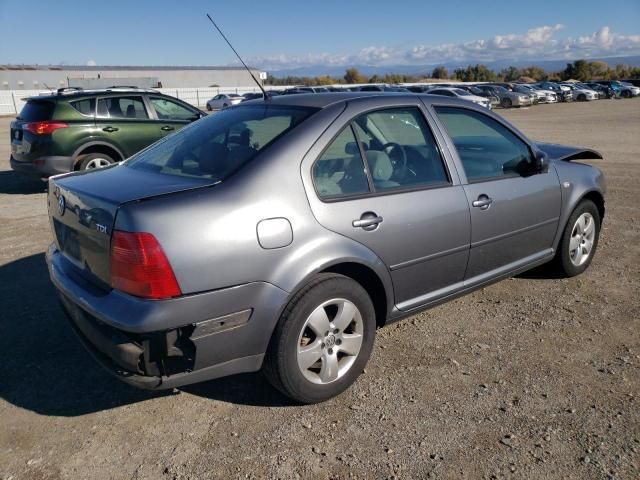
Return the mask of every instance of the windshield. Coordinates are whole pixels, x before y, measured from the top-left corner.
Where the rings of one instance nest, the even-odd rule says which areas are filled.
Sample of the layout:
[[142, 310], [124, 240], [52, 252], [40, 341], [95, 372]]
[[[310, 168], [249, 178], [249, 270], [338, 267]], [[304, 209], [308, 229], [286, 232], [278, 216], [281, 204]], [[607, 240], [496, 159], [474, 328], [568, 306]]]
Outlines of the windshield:
[[472, 96], [472, 94], [462, 89], [457, 88], [451, 90], [459, 96]]
[[198, 121], [135, 155], [124, 163], [127, 167], [139, 170], [145, 170], [163, 174], [211, 179], [214, 184], [230, 176], [251, 160], [260, 152], [286, 133], [298, 125], [319, 109], [261, 104], [257, 105], [242, 104], [243, 106], [224, 110]]
[[508, 91], [505, 87], [501, 86], [494, 86], [493, 89], [494, 87], [497, 91], [504, 92]]

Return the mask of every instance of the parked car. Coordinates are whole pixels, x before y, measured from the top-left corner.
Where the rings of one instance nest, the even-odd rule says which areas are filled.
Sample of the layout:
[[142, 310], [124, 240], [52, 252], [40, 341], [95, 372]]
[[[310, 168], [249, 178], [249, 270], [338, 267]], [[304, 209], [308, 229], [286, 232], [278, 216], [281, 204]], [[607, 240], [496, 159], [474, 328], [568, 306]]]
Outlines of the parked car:
[[534, 103], [558, 103], [557, 95], [553, 91], [536, 88], [531, 85], [525, 84], [514, 84], [512, 88], [515, 91], [519, 93], [527, 93], [534, 96], [536, 100]]
[[590, 101], [598, 99], [598, 93], [595, 91], [587, 87], [587, 88], [575, 83], [561, 83], [560, 86], [565, 86], [569, 88], [572, 94], [572, 99], [575, 101]]
[[619, 97], [619, 89], [607, 85], [603, 85], [593, 82], [587, 82], [585, 85], [598, 93], [600, 98], [607, 98], [609, 99]]
[[572, 101], [573, 99], [572, 93], [569, 87], [560, 85], [554, 82], [546, 81], [542, 81], [532, 85], [536, 88], [553, 91], [558, 96], [558, 100], [564, 102]]
[[550, 261], [566, 277], [582, 273], [594, 258], [604, 212], [604, 181], [601, 171], [578, 160], [602, 157], [593, 150], [533, 142], [501, 117], [466, 100], [428, 95], [366, 95], [356, 93], [279, 96], [269, 101], [251, 101], [209, 116], [125, 161], [87, 175], [75, 173], [49, 178], [48, 205], [54, 240], [46, 255], [49, 272], [74, 329], [98, 362], [123, 381], [142, 388], [162, 389], [263, 368], [270, 381], [290, 398], [303, 403], [321, 402], [347, 389], [363, 371], [372, 350], [376, 328]]
[[219, 94], [215, 96], [211, 99], [206, 102], [206, 107], [208, 111], [219, 110], [226, 108], [230, 106], [235, 105], [243, 101], [244, 98], [241, 95], [232, 93], [225, 93], [223, 94]]
[[621, 96], [625, 98], [629, 98], [640, 95], [640, 88], [628, 82], [623, 81], [619, 81], [618, 84], [621, 90]]
[[500, 105], [500, 101], [499, 97], [493, 94], [489, 91], [483, 90], [474, 85], [465, 85], [461, 84], [456, 87], [467, 91], [474, 95], [483, 97], [489, 100], [492, 107], [493, 108]]
[[532, 95], [509, 91], [504, 87], [499, 85], [485, 84], [478, 84], [476, 87], [493, 95], [497, 96], [500, 100], [500, 105], [504, 108], [527, 106], [533, 105]]
[[13, 170], [43, 178], [72, 171], [99, 168], [125, 159], [165, 136], [202, 117], [205, 113], [182, 101], [149, 89], [114, 87], [109, 89], [85, 90], [74, 88], [60, 89], [54, 94], [26, 98], [24, 107], [10, 126], [11, 157], [10, 164]]
[[[243, 95], [243, 102], [249, 100], [260, 99], [264, 98], [262, 93], [253, 92], [251, 93], [247, 93]], [[277, 91], [267, 91], [268, 95], [273, 96], [271, 97], [281, 94]]]
[[462, 89], [457, 88], [445, 87], [440, 88], [435, 88], [428, 91], [429, 94], [460, 98], [474, 103], [488, 109], [491, 109], [491, 103], [489, 99], [479, 96], [474, 95], [467, 91]]
[[640, 79], [636, 78], [637, 79], [629, 79], [621, 80], [624, 82], [640, 88]]
[[364, 92], [385, 92], [406, 93], [411, 93], [407, 88], [398, 86], [390, 85], [385, 85], [373, 84], [371, 85], [366, 85], [362, 86], [357, 90]]
[[618, 97], [625, 98], [630, 98], [639, 94], [640, 94], [640, 88], [634, 86], [630, 84], [626, 84], [622, 82], [615, 80], [606, 81], [604, 80], [598, 80], [593, 82], [611, 88], [615, 90]]

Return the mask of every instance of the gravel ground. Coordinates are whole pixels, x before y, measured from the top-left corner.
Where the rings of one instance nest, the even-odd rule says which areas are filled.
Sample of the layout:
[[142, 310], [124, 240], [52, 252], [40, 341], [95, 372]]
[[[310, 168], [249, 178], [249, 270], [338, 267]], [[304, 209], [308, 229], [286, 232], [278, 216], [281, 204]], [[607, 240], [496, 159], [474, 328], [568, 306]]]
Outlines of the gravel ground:
[[236, 376], [165, 393], [145, 393], [114, 380], [90, 359], [67, 326], [48, 280], [43, 253], [51, 238], [45, 207], [44, 184], [14, 175], [9, 168], [8, 119], [0, 119], [0, 347], [0, 479], [24, 479], [359, 478], [497, 478], [640, 479], [640, 209], [640, 99], [552, 105], [502, 112], [532, 138], [591, 147], [603, 152], [606, 160], [594, 162], [605, 172], [609, 188], [606, 216], [598, 253], [588, 272], [574, 279], [549, 279], [535, 273], [507, 280], [379, 331], [371, 362], [354, 387], [340, 397], [318, 406], [292, 406], [257, 374]]

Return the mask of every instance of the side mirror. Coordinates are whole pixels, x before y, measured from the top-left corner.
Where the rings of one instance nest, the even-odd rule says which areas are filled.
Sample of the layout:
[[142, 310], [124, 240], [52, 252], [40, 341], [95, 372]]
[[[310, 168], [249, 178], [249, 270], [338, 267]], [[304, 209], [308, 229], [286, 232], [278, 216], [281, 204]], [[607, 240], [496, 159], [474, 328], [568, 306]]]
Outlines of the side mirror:
[[548, 171], [549, 163], [549, 159], [547, 154], [543, 151], [537, 150], [534, 154], [534, 161], [533, 168], [535, 173], [544, 173]]

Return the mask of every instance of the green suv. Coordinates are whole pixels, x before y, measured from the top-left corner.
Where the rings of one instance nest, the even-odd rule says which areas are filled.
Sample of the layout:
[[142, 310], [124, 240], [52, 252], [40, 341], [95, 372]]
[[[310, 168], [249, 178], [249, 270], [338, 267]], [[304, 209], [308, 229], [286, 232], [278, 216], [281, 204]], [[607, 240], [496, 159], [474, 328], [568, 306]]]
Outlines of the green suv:
[[61, 173], [102, 167], [125, 159], [165, 136], [206, 115], [198, 109], [178, 99], [164, 95], [154, 90], [131, 87], [115, 87], [101, 90], [61, 89], [55, 94], [28, 98], [24, 107], [10, 128], [11, 142], [11, 166], [14, 170], [44, 178]]

